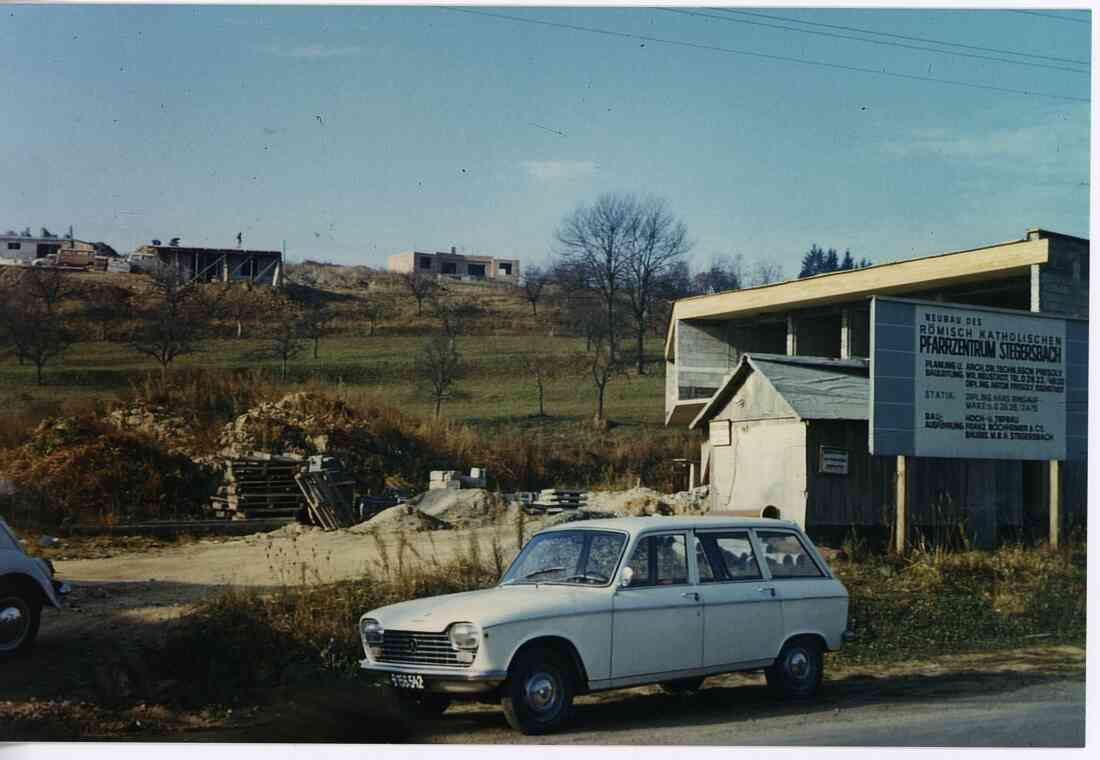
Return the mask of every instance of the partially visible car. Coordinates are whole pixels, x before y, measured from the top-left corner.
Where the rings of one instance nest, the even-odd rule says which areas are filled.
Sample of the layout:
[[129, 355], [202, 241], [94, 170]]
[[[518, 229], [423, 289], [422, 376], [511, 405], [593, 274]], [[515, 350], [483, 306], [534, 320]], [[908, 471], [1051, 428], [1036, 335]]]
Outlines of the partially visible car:
[[854, 635], [848, 628], [848, 593], [799, 526], [786, 520], [703, 517], [622, 518], [569, 523], [540, 531], [526, 545], [494, 588], [409, 601], [366, 612], [360, 619], [360, 635], [365, 654], [361, 670], [386, 677], [399, 696], [422, 715], [443, 712], [453, 699], [499, 700], [509, 724], [525, 734], [545, 734], [560, 728], [569, 717], [573, 698], [579, 694], [656, 683], [671, 691], [696, 691], [707, 676], [737, 671], [763, 670], [770, 690], [792, 698], [813, 696], [821, 685], [825, 652], [837, 650]]
[[37, 637], [43, 606], [61, 607], [60, 597], [69, 592], [68, 585], [55, 578], [54, 567], [49, 560], [29, 556], [23, 549], [18, 538], [4, 520], [0, 517], [0, 660], [10, 659], [30, 653]]

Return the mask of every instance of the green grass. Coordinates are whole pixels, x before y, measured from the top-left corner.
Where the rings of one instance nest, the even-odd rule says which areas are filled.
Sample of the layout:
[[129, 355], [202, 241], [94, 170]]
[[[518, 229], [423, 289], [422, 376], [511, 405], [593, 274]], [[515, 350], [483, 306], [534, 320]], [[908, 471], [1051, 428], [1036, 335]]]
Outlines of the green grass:
[[[457, 346], [469, 365], [469, 376], [459, 384], [460, 397], [444, 403], [443, 416], [491, 431], [590, 421], [595, 409], [594, 386], [575, 357], [584, 350], [584, 339], [527, 335], [461, 337]], [[414, 360], [425, 338], [414, 336], [381, 335], [373, 337], [335, 336], [322, 341], [318, 359], [314, 360], [310, 351], [291, 362], [287, 386], [290, 391], [304, 383], [318, 383], [351, 392], [368, 391], [414, 415], [431, 416], [434, 403], [415, 389]], [[96, 342], [76, 344], [59, 362], [46, 368], [44, 386], [35, 386], [33, 366], [19, 366], [12, 357], [0, 362], [0, 383], [9, 414], [37, 403], [59, 404], [65, 400], [120, 397], [132, 384], [157, 371], [156, 365], [120, 343]], [[606, 401], [608, 417], [621, 425], [656, 432], [663, 429], [664, 367], [655, 354], [648, 375], [617, 378], [610, 384]], [[256, 339], [220, 339], [206, 341], [198, 353], [182, 357], [172, 366], [176, 372], [192, 368], [233, 371], [259, 371], [269, 380], [278, 380], [279, 368], [276, 361], [251, 358], [266, 342]], [[517, 364], [519, 356], [532, 349], [552, 356], [571, 373], [550, 383], [545, 398], [550, 421], [530, 419], [537, 409], [534, 388]], [[652, 341], [652, 351], [659, 351], [658, 341]]]

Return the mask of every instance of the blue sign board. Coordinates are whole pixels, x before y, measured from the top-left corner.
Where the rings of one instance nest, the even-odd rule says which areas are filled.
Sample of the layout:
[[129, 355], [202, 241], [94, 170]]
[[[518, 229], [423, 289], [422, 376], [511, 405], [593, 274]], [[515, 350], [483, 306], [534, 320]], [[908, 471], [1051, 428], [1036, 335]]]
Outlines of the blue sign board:
[[871, 402], [870, 453], [930, 457], [1044, 460], [1084, 459], [1087, 448], [1088, 321], [1008, 310], [889, 298], [874, 297], [871, 310]]

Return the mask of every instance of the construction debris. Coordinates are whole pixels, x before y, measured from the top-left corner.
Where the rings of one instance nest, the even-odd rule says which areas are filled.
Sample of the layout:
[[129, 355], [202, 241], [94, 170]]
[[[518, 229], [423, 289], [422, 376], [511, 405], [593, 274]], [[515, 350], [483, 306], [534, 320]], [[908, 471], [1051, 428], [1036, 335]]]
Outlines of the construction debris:
[[584, 507], [587, 503], [588, 497], [587, 492], [570, 490], [544, 489], [539, 494], [537, 498], [531, 505], [533, 511], [538, 511], [550, 513], [554, 513], [569, 509], [576, 509]]
[[355, 524], [357, 516], [353, 508], [354, 488], [355, 482], [334, 457], [317, 455], [309, 458], [308, 467], [297, 473], [295, 479], [304, 496], [313, 522], [326, 530], [334, 530]]
[[430, 472], [429, 490], [470, 488], [477, 489], [485, 489], [487, 481], [487, 474], [484, 468], [472, 468], [468, 477], [455, 470], [439, 470]]
[[292, 455], [274, 455], [254, 451], [251, 456], [225, 460], [224, 484], [218, 487], [216, 496], [211, 498], [211, 509], [214, 516], [236, 520], [262, 518], [297, 518], [307, 504], [296, 478], [304, 463], [303, 458]]

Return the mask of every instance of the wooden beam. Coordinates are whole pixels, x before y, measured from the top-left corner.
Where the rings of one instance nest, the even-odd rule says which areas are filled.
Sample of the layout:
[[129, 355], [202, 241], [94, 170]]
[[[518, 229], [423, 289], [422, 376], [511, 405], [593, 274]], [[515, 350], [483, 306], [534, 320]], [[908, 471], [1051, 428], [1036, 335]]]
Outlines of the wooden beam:
[[1049, 492], [1049, 543], [1051, 548], [1058, 548], [1060, 540], [1061, 516], [1061, 462], [1057, 460], [1049, 460], [1049, 475], [1050, 479]]
[[900, 454], [896, 459], [896, 493], [895, 550], [897, 554], [904, 554], [907, 547], [907, 537], [908, 533], [907, 524], [907, 497], [908, 493], [907, 484], [908, 457]]

